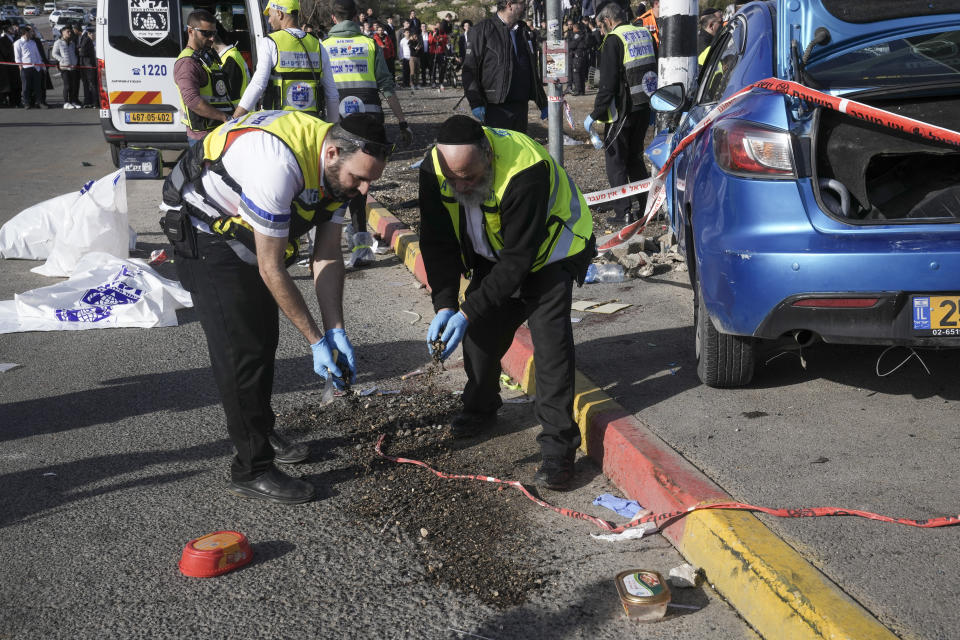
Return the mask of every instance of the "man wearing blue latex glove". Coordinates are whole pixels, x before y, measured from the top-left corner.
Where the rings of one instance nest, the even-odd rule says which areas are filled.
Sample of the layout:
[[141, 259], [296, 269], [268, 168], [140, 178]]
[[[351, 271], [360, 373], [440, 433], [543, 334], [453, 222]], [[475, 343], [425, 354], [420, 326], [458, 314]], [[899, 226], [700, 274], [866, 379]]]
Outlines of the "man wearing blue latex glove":
[[[230, 493], [286, 504], [306, 503], [316, 495], [312, 484], [278, 471], [275, 463], [298, 463], [308, 458], [308, 447], [288, 442], [275, 431], [275, 416], [271, 404], [275, 360], [279, 339], [279, 309], [296, 326], [313, 351], [315, 369], [322, 378], [332, 375], [351, 382], [356, 374], [353, 348], [345, 333], [342, 298], [345, 271], [340, 249], [341, 228], [347, 201], [366, 195], [372, 182], [381, 176], [391, 149], [381, 120], [369, 114], [350, 114], [334, 125], [298, 111], [265, 111], [246, 114], [219, 126], [182, 157], [163, 185], [162, 226], [175, 247], [177, 272], [184, 287], [193, 294], [194, 307], [207, 338], [211, 366], [226, 416], [227, 428], [236, 451], [231, 467]], [[324, 334], [286, 268], [300, 259], [296, 240], [314, 227], [316, 231], [311, 266]]]
[[542, 120], [544, 120], [548, 118], [549, 112], [548, 107], [544, 107], [541, 109], [540, 118]]
[[[615, 2], [609, 2], [600, 9], [596, 17], [597, 23], [604, 36], [600, 51], [598, 90], [590, 119], [607, 126], [600, 137], [605, 141], [604, 153], [607, 177], [611, 188], [649, 177], [643, 158], [644, 139], [650, 119], [649, 97], [657, 88], [657, 63], [655, 42], [648, 29], [643, 26], [630, 24], [625, 9]], [[607, 219], [608, 225], [621, 226], [634, 222], [644, 210], [647, 195], [636, 196], [612, 201], [615, 215]], [[635, 200], [638, 208], [632, 208]]]
[[464, 58], [462, 76], [465, 95], [474, 114], [485, 126], [509, 129], [525, 133], [528, 126], [528, 104], [531, 99], [541, 111], [548, 105], [542, 83], [537, 52], [536, 35], [522, 19], [526, 10], [527, 0], [498, 0], [496, 14], [482, 21], [470, 30], [470, 45]]
[[[420, 248], [436, 314], [427, 335], [428, 343], [441, 339], [445, 344], [441, 357], [446, 359], [462, 340], [466, 384], [462, 396], [463, 409], [450, 423], [453, 437], [473, 437], [491, 426], [502, 403], [499, 394], [500, 362], [520, 325], [527, 320], [535, 349], [536, 415], [543, 428], [538, 438], [543, 460], [533, 482], [554, 489], [568, 488], [574, 474], [574, 459], [581, 435], [573, 417], [574, 369], [574, 343], [570, 320], [573, 282], [582, 282], [595, 250], [591, 216], [582, 193], [543, 147], [524, 134], [481, 126], [475, 119], [460, 115], [445, 120], [437, 133], [437, 143], [421, 164], [419, 183], [421, 218]], [[460, 275], [472, 273], [463, 303], [459, 302]]]
[[469, 322], [463, 311], [457, 311], [453, 309], [447, 308], [438, 310], [437, 315], [431, 323], [427, 336], [428, 349], [432, 355], [436, 355], [432, 344], [439, 338], [444, 345], [444, 349], [439, 356], [441, 361], [446, 360], [461, 342], [467, 330]]
[[[339, 328], [335, 328], [327, 331], [322, 339], [310, 345], [313, 351], [314, 371], [326, 381], [328, 374], [333, 375], [333, 382], [336, 389], [340, 390], [344, 388], [346, 383], [352, 384], [355, 380], [356, 375], [355, 358], [352, 345], [344, 330]], [[339, 355], [335, 362], [333, 353], [334, 348]], [[347, 371], [342, 370], [341, 365], [346, 365]], [[350, 376], [344, 376], [347, 372]]]

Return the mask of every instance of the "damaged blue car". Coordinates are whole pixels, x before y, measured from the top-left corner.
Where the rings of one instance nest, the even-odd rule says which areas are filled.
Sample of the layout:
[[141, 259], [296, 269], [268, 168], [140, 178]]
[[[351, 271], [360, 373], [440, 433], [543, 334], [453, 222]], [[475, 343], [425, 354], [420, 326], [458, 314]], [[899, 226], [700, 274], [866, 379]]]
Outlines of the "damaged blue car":
[[[960, 3], [956, 0], [771, 0], [748, 3], [717, 33], [704, 60], [696, 87], [687, 92], [680, 84], [660, 88], [650, 101], [654, 109], [672, 119], [673, 126], [659, 133], [645, 155], [660, 170], [677, 146], [715, 107], [743, 89], [767, 78], [792, 81], [812, 91], [805, 99], [768, 89], [752, 88], [734, 101], [678, 154], [666, 172], [666, 210], [672, 229], [687, 260], [694, 295], [696, 363], [700, 380], [712, 387], [736, 387], [751, 383], [762, 342], [791, 338], [804, 345], [818, 339], [828, 343], [960, 347], [960, 148], [955, 139], [912, 134], [911, 120], [955, 131], [960, 127]], [[842, 113], [814, 95], [838, 97], [894, 114], [872, 121]]]

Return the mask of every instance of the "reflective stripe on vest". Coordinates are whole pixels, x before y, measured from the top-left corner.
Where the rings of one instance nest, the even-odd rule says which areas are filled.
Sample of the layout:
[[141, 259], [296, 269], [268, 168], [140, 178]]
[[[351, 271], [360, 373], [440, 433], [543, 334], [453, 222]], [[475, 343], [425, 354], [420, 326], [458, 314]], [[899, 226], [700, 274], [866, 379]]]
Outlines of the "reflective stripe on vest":
[[[558, 165], [543, 147], [525, 135], [514, 131], [484, 127], [484, 131], [492, 147], [494, 158], [494, 181], [491, 195], [481, 206], [484, 216], [484, 228], [487, 241], [495, 255], [499, 255], [503, 245], [500, 203], [512, 180], [519, 173], [541, 162], [546, 163], [549, 171], [550, 193], [547, 204], [547, 237], [541, 245], [530, 271], [535, 272], [544, 266], [577, 254], [584, 250], [593, 230], [592, 218], [583, 195], [563, 168]], [[442, 174], [437, 150], [435, 146], [431, 151], [432, 168], [438, 180], [442, 202], [451, 217], [455, 234], [463, 247], [460, 224], [461, 206], [455, 199], [453, 190]], [[465, 259], [464, 266], [469, 266]]]
[[322, 66], [319, 41], [316, 37], [306, 34], [303, 38], [299, 38], [284, 28], [268, 35], [277, 45], [277, 59], [270, 77], [271, 86], [275, 94], [275, 101], [271, 106], [285, 110], [320, 112], [321, 96]]
[[242, 84], [240, 88], [239, 93], [236, 97], [237, 101], [243, 95], [249, 83], [250, 78], [249, 71], [245, 60], [240, 52], [235, 45], [231, 45], [230, 47], [220, 54], [222, 66], [225, 66], [227, 60], [233, 60], [235, 64], [239, 67], [242, 77]]
[[[206, 83], [197, 89], [199, 94], [210, 106], [218, 109], [232, 112], [233, 106], [227, 94], [226, 83], [220, 65], [209, 66], [201, 61], [197, 60], [207, 77]], [[178, 86], [178, 93], [180, 97], [182, 121], [187, 127], [195, 131], [211, 131], [221, 124], [221, 121], [209, 119], [189, 110], [184, 102]], [[177, 59], [193, 57], [194, 52], [193, 48], [187, 47], [178, 55]]]
[[[250, 113], [222, 124], [203, 139], [204, 160], [230, 183], [237, 184], [226, 172], [220, 160], [229, 146], [238, 136], [253, 130], [259, 130], [275, 136], [292, 152], [302, 173], [304, 184], [303, 189], [292, 202], [289, 238], [294, 240], [310, 230], [312, 226], [330, 220], [334, 213], [346, 204], [342, 201], [324, 198], [321, 180], [321, 155], [325, 136], [332, 125], [304, 112], [276, 110]], [[250, 229], [249, 225], [238, 216], [230, 219], [232, 224], [238, 224]], [[223, 229], [213, 228], [218, 232], [226, 234]]]
[[[655, 51], [652, 38], [646, 28], [622, 24], [613, 30], [612, 34], [621, 40], [624, 52], [622, 61], [631, 96], [640, 94], [647, 96], [644, 85], [644, 75], [655, 67], [656, 63]], [[654, 91], [657, 85], [653, 83]]]
[[375, 72], [376, 50], [377, 46], [373, 39], [359, 34], [352, 36], [331, 36], [323, 41], [323, 45], [327, 50], [334, 79], [340, 97], [340, 115], [344, 116], [355, 112], [381, 112], [382, 110]]

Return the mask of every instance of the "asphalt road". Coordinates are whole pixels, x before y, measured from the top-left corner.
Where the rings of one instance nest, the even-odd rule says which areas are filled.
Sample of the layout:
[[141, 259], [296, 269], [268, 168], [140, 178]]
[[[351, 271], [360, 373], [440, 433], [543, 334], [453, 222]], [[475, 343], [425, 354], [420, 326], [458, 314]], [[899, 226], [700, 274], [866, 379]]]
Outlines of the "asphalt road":
[[[612, 578], [624, 568], [645, 567], [665, 572], [683, 560], [661, 536], [612, 544], [593, 540], [588, 523], [562, 517], [529, 503], [514, 524], [531, 530], [528, 553], [550, 580], [532, 591], [525, 605], [502, 609], [429, 580], [418, 549], [424, 542], [371, 523], [358, 523], [348, 514], [359, 496], [335, 430], [293, 433], [311, 446], [314, 461], [295, 470], [317, 486], [320, 500], [300, 507], [282, 507], [239, 499], [225, 493], [231, 449], [211, 376], [202, 333], [193, 311], [185, 310], [174, 328], [0, 334], [0, 361], [22, 365], [0, 376], [0, 635], [11, 638], [324, 638], [328, 637], [439, 638], [619, 638], [641, 634], [647, 638], [751, 638], [755, 634], [708, 586], [676, 593], [675, 601], [693, 608], [676, 609], [661, 623], [641, 627], [624, 617]], [[0, 224], [29, 206], [113, 171], [94, 111], [49, 111], [0, 111], [2, 137]], [[400, 388], [399, 376], [425, 362], [424, 334], [431, 315], [428, 297], [394, 256], [382, 256], [375, 267], [349, 274], [345, 298], [351, 335], [357, 346], [362, 385]], [[252, 565], [215, 579], [186, 579], [176, 568], [185, 542], [220, 528], [245, 532], [256, 554]], [[304, 340], [282, 319], [274, 402], [281, 422], [315, 400], [319, 387]], [[508, 410], [505, 439], [476, 443], [479, 473], [485, 465], [516, 466], [517, 479], [526, 480], [536, 467], [535, 429], [526, 410]], [[159, 182], [129, 182], [130, 223], [139, 234], [137, 258], [165, 245], [157, 227]], [[615, 491], [588, 460], [579, 461], [576, 491], [548, 496], [556, 503], [611, 519], [617, 516], [589, 504], [598, 494]], [[57, 281], [28, 272], [34, 262], [0, 262], [0, 299]], [[450, 390], [459, 388], [462, 372], [453, 365], [442, 381]], [[307, 271], [294, 267], [296, 282], [308, 290]]]

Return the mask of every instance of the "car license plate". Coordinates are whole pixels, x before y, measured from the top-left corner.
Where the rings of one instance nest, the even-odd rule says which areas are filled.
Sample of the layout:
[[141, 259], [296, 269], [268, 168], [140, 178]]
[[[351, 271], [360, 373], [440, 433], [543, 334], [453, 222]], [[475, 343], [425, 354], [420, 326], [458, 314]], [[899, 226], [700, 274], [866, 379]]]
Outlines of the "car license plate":
[[913, 308], [913, 329], [935, 336], [960, 336], [960, 295], [952, 296], [914, 296], [912, 300]]
[[167, 112], [124, 112], [125, 120], [126, 124], [173, 124], [173, 113]]

